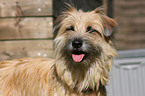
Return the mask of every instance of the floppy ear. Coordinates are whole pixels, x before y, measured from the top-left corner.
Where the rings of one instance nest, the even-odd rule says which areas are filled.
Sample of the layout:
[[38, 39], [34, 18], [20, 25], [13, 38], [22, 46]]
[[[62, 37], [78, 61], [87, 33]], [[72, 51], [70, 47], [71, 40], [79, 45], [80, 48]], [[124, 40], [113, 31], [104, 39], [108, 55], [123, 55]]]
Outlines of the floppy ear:
[[104, 34], [106, 41], [108, 41], [112, 38], [113, 38], [114, 33], [117, 31], [117, 24], [115, 20], [107, 16], [103, 13], [103, 9], [104, 8], [100, 7], [96, 9], [95, 8], [95, 13], [96, 13], [100, 14], [101, 20], [102, 18], [102, 22], [104, 29]]
[[107, 16], [103, 15], [102, 16], [103, 23], [104, 29], [104, 35], [107, 37], [112, 37], [117, 30], [117, 24], [115, 20]]

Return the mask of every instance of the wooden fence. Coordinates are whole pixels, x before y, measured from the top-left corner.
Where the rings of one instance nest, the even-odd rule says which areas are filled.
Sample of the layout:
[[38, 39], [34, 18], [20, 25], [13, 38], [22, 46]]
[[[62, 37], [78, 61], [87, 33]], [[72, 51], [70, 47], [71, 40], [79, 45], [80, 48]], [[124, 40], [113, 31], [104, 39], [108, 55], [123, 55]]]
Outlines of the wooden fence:
[[17, 58], [26, 57], [26, 56], [33, 57], [39, 56], [46, 57], [53, 57], [52, 55], [53, 49], [52, 38], [53, 40], [52, 29], [53, 25], [52, 10], [52, 0], [0, 0], [0, 60]]

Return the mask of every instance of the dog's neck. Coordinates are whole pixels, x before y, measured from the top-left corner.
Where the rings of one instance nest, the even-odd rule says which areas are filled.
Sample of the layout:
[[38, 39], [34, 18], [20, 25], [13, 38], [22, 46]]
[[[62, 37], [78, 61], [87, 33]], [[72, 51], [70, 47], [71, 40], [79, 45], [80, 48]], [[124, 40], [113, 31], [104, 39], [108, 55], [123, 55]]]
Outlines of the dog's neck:
[[80, 65], [80, 66], [75, 68], [73, 67], [69, 67], [68, 69], [68, 65], [67, 67], [64, 61], [63, 63], [63, 59], [62, 61], [56, 62], [55, 66], [55, 70], [56, 78], [59, 80], [57, 81], [63, 82], [64, 85], [73, 90], [76, 90], [77, 92], [88, 93], [92, 93], [98, 91], [100, 87], [100, 80], [101, 76], [96, 72], [99, 72], [98, 67], [97, 69], [98, 65], [99, 64], [95, 64], [89, 67], [90, 68], [85, 68], [85, 67]]
[[[91, 86], [87, 86], [87, 87], [82, 89], [82, 90], [79, 91], [80, 94], [83, 94], [83, 96], [91, 96], [89, 95], [94, 96], [106, 96], [106, 92], [105, 94], [106, 89], [104, 85], [100, 84], [102, 83], [100, 81], [97, 86], [96, 84], [93, 89]], [[58, 75], [56, 68], [56, 66], [54, 66], [54, 74], [56, 78], [59, 83], [60, 85], [61, 83], [61, 87], [63, 83], [64, 88], [67, 88], [65, 89], [70, 90], [75, 93], [76, 92], [78, 92], [79, 88], [77, 88], [77, 84], [73, 89], [71, 88], [70, 87], [70, 86], [65, 83], [64, 82]]]

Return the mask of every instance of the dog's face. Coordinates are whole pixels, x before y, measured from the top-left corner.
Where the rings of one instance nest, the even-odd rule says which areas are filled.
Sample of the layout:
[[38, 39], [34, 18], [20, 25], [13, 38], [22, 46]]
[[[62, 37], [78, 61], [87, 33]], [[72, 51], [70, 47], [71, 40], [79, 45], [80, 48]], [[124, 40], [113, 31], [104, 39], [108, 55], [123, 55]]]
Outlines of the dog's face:
[[76, 9], [71, 7], [68, 11], [64, 12], [64, 14], [57, 20], [60, 20], [58, 25], [55, 28], [54, 33], [56, 37], [54, 41], [54, 45], [56, 71], [58, 78], [62, 81], [66, 83], [69, 87], [73, 89], [77, 88], [77, 91], [81, 92], [89, 87], [90, 88], [94, 90], [96, 85], [100, 84], [104, 85], [108, 82], [109, 71], [111, 67], [114, 55], [116, 55], [114, 48], [111, 45], [111, 37], [117, 25], [115, 21], [112, 19], [106, 16], [98, 9], [95, 10], [90, 12], [77, 11]]
[[[111, 42], [110, 38], [113, 33], [114, 29], [116, 29], [116, 25], [117, 26], [114, 20], [102, 14], [99, 9], [89, 12], [84, 12], [80, 10], [79, 11], [75, 10], [77, 9], [71, 8], [60, 17], [61, 21], [59, 25], [57, 26], [59, 29], [57, 35], [57, 36], [54, 42], [55, 46], [56, 55], [59, 55], [59, 59], [61, 56], [65, 61], [77, 64], [90, 64], [97, 61], [95, 60], [99, 58], [100, 58], [103, 52], [104, 52], [111, 49]], [[107, 47], [109, 48], [104, 48]]]

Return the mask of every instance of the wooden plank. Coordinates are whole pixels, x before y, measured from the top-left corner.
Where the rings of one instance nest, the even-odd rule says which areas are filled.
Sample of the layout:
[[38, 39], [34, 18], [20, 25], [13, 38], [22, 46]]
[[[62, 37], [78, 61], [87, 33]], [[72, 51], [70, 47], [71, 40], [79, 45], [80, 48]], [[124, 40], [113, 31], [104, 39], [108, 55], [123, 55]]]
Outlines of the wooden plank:
[[53, 22], [51, 17], [46, 17], [44, 18], [14, 18], [0, 19], [0, 40], [11, 39], [34, 39], [51, 38], [53, 37], [52, 32]]
[[106, 15], [108, 12], [108, 6], [107, 5], [109, 1], [107, 0], [103, 0], [103, 4], [104, 12]]
[[130, 9], [134, 8], [132, 9], [137, 8], [144, 8], [145, 7], [144, 4], [145, 6], [145, 1], [138, 1], [140, 0], [136, 1], [137, 0], [131, 1], [133, 0], [129, 1], [124, 0], [126, 1], [121, 0], [123, 1], [120, 0], [120, 4], [119, 2], [120, 8], [125, 9]]
[[[129, 34], [131, 35], [127, 34], [120, 34], [119, 34], [114, 37], [118, 39], [117, 40], [121, 41], [119, 40], [123, 41], [127, 41], [125, 42], [129, 41], [136, 42], [137, 41], [138, 42], [145, 41], [145, 34], [141, 33], [139, 34], [135, 33], [137, 34]], [[126, 35], [127, 35], [127, 39], [126, 36]]]
[[[131, 18], [135, 18], [144, 17], [145, 15], [145, 10], [141, 10], [144, 9], [145, 9], [145, 7], [143, 8], [139, 8], [125, 9], [126, 10], [121, 9], [121, 8], [117, 10], [119, 12], [116, 12], [116, 15], [119, 17], [125, 17], [128, 18], [126, 17]], [[132, 11], [133, 10], [135, 11]]]
[[115, 48], [117, 48], [119, 50], [123, 50], [132, 49], [136, 49], [145, 48], [145, 43], [143, 42], [133, 42], [127, 41], [129, 42], [124, 42], [120, 40], [121, 41], [116, 41], [115, 44]]
[[23, 16], [39, 16], [48, 15], [46, 16], [52, 15], [52, 0], [0, 0], [0, 17], [8, 17]]
[[11, 59], [25, 57], [48, 57], [52, 58], [53, 56], [53, 41], [51, 40], [24, 40], [20, 41], [0, 41], [0, 60]]

